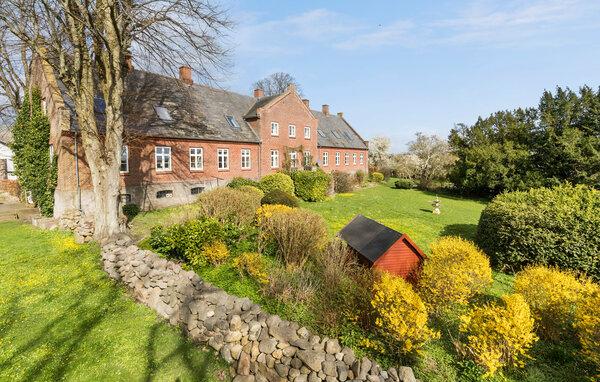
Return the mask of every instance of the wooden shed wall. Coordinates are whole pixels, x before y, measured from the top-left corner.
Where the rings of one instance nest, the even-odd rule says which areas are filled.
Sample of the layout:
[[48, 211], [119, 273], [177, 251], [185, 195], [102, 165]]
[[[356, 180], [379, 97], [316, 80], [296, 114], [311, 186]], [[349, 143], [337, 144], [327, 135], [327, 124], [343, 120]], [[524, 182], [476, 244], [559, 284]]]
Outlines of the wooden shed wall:
[[406, 238], [403, 236], [386, 251], [373, 265], [375, 268], [385, 270], [389, 272], [406, 278], [419, 266], [422, 261], [422, 259]]

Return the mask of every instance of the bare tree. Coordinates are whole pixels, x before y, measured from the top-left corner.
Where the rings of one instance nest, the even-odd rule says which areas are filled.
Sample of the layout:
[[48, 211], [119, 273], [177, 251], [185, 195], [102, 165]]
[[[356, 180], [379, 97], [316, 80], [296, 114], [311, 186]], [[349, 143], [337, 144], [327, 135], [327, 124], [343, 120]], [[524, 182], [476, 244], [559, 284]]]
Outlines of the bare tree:
[[382, 136], [378, 136], [370, 140], [369, 145], [369, 163], [379, 169], [383, 167], [388, 167], [390, 162], [390, 156], [389, 151], [391, 146], [391, 142], [389, 138]]
[[[226, 52], [220, 41], [230, 24], [222, 10], [203, 0], [0, 0], [0, 20], [38, 57], [51, 65], [64, 85], [67, 93], [73, 100], [84, 149], [91, 172], [95, 202], [95, 234], [98, 239], [120, 232], [118, 218], [119, 172], [124, 127], [123, 114], [123, 93], [131, 52], [168, 69], [182, 65], [188, 65], [205, 74], [221, 66]], [[94, 97], [103, 97], [106, 105], [104, 130], [99, 129], [94, 112]]]
[[9, 120], [14, 118], [21, 107], [25, 88], [29, 82], [30, 76], [31, 49], [25, 44], [24, 44], [13, 34], [5, 23], [0, 21], [0, 118]]
[[414, 155], [416, 160], [414, 171], [419, 183], [419, 187], [424, 188], [428, 188], [434, 180], [442, 177], [447, 174], [449, 167], [455, 163], [457, 159], [450, 151], [450, 147], [448, 142], [436, 135], [428, 136], [421, 133], [416, 133], [416, 140], [410, 143], [409, 148], [409, 154]]
[[287, 73], [282, 72], [278, 72], [270, 75], [264, 78], [253, 83], [253, 89], [262, 89], [265, 96], [270, 96], [279, 94], [284, 93], [287, 89], [288, 84], [292, 84], [296, 85], [296, 91], [300, 97], [303, 97], [302, 89], [300, 85], [296, 79], [291, 75]]

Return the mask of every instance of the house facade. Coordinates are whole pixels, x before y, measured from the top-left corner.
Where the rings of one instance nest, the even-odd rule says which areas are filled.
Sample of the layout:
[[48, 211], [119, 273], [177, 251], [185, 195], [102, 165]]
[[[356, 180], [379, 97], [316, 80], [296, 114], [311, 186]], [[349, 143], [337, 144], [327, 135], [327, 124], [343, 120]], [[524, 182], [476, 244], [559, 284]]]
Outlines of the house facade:
[[[253, 97], [192, 83], [190, 67], [181, 67], [179, 79], [142, 71], [134, 70], [127, 76], [124, 99], [125, 134], [121, 165], [121, 203], [136, 203], [143, 209], [153, 209], [193, 202], [202, 191], [228, 183], [234, 177], [257, 178], [286, 169], [290, 170], [319, 167], [328, 172], [335, 170], [354, 172], [358, 170], [368, 171], [368, 145], [340, 114], [330, 115], [327, 104], [319, 111], [310, 110], [309, 100], [301, 100], [292, 84], [283, 94], [265, 97], [261, 90], [256, 90]], [[43, 107], [50, 119], [51, 131], [50, 143], [58, 160], [58, 180], [55, 195], [55, 216], [60, 216], [67, 211], [80, 208], [86, 214], [94, 214], [93, 192], [90, 172], [83, 150], [73, 103], [50, 66], [40, 60], [35, 60], [31, 67], [34, 83], [41, 88]], [[96, 117], [101, 130], [105, 106], [102, 95], [96, 96]]]
[[14, 174], [13, 152], [8, 146], [11, 141], [12, 143], [12, 136], [10, 128], [7, 126], [0, 126], [0, 181], [5, 180], [16, 180], [17, 178]]

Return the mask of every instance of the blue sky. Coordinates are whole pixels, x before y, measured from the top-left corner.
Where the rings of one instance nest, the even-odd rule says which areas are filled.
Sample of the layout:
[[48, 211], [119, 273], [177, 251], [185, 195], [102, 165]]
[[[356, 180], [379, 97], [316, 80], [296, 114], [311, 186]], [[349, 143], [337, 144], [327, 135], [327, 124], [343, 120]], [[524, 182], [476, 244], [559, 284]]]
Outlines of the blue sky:
[[341, 112], [366, 140], [382, 134], [392, 139], [392, 152], [403, 152], [417, 131], [447, 137], [455, 122], [474, 123], [479, 115], [486, 116], [495, 111], [536, 105], [544, 89], [552, 90], [557, 86], [576, 88], [585, 84], [597, 88], [600, 84], [600, 1], [567, 0], [521, 1], [475, 0], [471, 1], [296, 1], [227, 0], [224, 4], [237, 25], [230, 35], [232, 51], [230, 75], [220, 86], [240, 93], [251, 94], [251, 83], [277, 71], [289, 72], [299, 81], [314, 110], [329, 103], [331, 113]]

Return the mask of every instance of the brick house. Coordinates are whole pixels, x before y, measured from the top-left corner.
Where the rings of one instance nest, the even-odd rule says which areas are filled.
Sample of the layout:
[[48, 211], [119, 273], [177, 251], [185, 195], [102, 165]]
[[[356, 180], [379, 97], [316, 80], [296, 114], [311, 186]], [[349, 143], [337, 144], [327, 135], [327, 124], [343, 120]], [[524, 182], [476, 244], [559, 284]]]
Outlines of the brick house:
[[[153, 209], [192, 202], [206, 189], [225, 184], [235, 177], [258, 179], [264, 175], [287, 169], [321, 166], [325, 171], [368, 171], [368, 145], [341, 115], [330, 115], [326, 104], [320, 112], [309, 109], [309, 100], [301, 100], [292, 84], [283, 94], [264, 97], [262, 90], [256, 90], [253, 97], [192, 83], [190, 67], [181, 67], [179, 79], [142, 71], [134, 70], [127, 76], [124, 99], [125, 134], [121, 170], [121, 203], [136, 203], [144, 209]], [[82, 147], [73, 103], [50, 66], [40, 60], [34, 60], [32, 67], [33, 82], [41, 88], [43, 107], [50, 119], [51, 131], [50, 143], [58, 159], [58, 181], [55, 196], [55, 216], [61, 216], [65, 211], [76, 209], [93, 214], [94, 206], [91, 176]], [[99, 95], [96, 99], [96, 115], [100, 128], [103, 122], [104, 100]]]
[[5, 180], [15, 180], [17, 179], [14, 173], [14, 164], [12, 160], [13, 156], [13, 152], [8, 146], [11, 141], [12, 143], [12, 136], [10, 128], [7, 126], [0, 126], [0, 181]]

